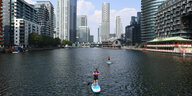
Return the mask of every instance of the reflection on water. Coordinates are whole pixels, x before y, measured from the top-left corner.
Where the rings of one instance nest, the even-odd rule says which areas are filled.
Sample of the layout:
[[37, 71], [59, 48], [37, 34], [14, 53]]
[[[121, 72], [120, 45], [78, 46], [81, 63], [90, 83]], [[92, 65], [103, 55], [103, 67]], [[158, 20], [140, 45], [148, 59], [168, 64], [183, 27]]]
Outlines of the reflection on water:
[[[75, 49], [61, 49], [45, 51], [40, 51], [18, 54], [0, 54], [0, 95], [11, 96], [27, 96], [31, 95], [38, 96], [66, 96], [64, 95], [73, 96], [90, 96], [94, 95], [91, 90], [90, 87], [93, 80], [92, 73], [95, 67], [100, 71], [99, 81], [102, 91], [99, 95], [104, 96], [124, 96], [128, 95], [132, 96], [136, 95], [157, 96], [166, 96], [164, 95], [173, 96], [187, 96], [192, 95], [192, 57], [186, 57], [176, 56], [164, 54], [152, 53], [136, 51], [123, 50], [101, 49], [96, 48], [84, 49], [79, 48]], [[105, 63], [109, 55], [113, 64], [109, 65]]]

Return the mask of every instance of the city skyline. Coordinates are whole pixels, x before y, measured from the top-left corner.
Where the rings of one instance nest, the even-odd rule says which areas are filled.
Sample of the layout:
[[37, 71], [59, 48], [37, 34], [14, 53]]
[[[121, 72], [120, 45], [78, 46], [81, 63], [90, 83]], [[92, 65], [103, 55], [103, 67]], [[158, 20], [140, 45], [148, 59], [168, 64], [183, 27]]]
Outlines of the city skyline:
[[51, 96], [90, 96], [94, 95], [111, 96], [148, 96], [152, 95], [167, 96], [188, 96], [192, 95], [191, 89], [192, 79], [192, 0], [104, 0], [0, 0], [0, 96], [26, 96], [30, 95]]
[[[141, 0], [136, 1], [132, 0], [131, 1], [125, 0], [121, 0], [121, 2], [119, 2], [115, 0], [96, 0], [98, 1], [90, 0], [77, 0], [77, 14], [80, 15], [87, 15], [88, 19], [88, 26], [90, 27], [90, 31], [91, 35], [94, 35], [94, 41], [98, 41], [97, 31], [99, 24], [100, 22], [101, 24], [101, 18], [102, 14], [101, 13], [102, 7], [102, 3], [105, 2], [109, 2], [110, 4], [110, 13], [111, 17], [110, 21], [110, 33], [115, 33], [115, 26], [116, 16], [120, 15], [122, 19], [123, 33], [125, 33], [125, 26], [129, 25], [131, 16], [136, 16], [138, 11], [139, 13], [141, 9]], [[55, 10], [55, 14], [56, 12], [56, 0], [48, 0], [53, 3]], [[28, 2], [33, 4], [34, 3], [39, 0], [25, 0]], [[43, 1], [48, 1], [46, 0], [40, 0]]]

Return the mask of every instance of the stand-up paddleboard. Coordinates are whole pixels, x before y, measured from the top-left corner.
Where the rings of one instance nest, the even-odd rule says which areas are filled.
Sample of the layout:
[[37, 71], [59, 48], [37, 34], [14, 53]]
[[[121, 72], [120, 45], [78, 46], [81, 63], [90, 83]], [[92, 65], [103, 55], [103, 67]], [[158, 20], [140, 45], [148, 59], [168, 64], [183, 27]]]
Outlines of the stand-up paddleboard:
[[109, 61], [105, 62], [108, 64], [112, 64], [113, 63]]
[[91, 88], [94, 93], [100, 93], [101, 89], [99, 85], [97, 84], [93, 84], [92, 83]]

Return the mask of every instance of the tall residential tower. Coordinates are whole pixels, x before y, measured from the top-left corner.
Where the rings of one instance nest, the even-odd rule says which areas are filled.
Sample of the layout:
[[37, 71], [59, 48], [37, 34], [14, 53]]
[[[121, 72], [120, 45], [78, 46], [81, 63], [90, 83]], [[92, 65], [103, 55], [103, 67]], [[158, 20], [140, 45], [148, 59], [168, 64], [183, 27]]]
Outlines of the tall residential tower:
[[122, 17], [118, 16], [116, 18], [116, 36], [118, 39], [121, 38], [122, 29], [122, 25], [121, 18]]
[[141, 36], [142, 42], [146, 42], [154, 39], [155, 37], [155, 17], [158, 10], [158, 6], [163, 2], [161, 1], [166, 1], [164, 0], [141, 0], [141, 6], [142, 4], [141, 8], [142, 12], [141, 21]]
[[76, 25], [77, 11], [77, 0], [70, 0], [70, 32], [69, 36], [70, 34], [70, 39], [69, 40], [74, 43], [75, 41], [76, 43]]
[[76, 40], [76, 17], [77, 11], [76, 13], [77, 9], [76, 11], [77, 4], [77, 0], [57, 0], [57, 15], [56, 30], [56, 37], [58, 37], [62, 40], [69, 40], [73, 42], [77, 41]]
[[57, 16], [56, 20], [57, 18], [56, 29], [56, 36], [60, 38], [62, 40], [69, 40], [70, 23], [70, 0], [57, 0]]
[[101, 36], [101, 40], [103, 41], [107, 41], [109, 39], [110, 29], [110, 4], [106, 2], [105, 1], [102, 5], [102, 29], [101, 33], [102, 31]]
[[40, 5], [45, 5], [48, 11], [48, 16], [47, 25], [47, 29], [46, 36], [53, 37], [54, 31], [54, 22], [53, 24], [54, 20], [54, 8], [51, 2], [49, 1], [37, 1], [37, 4]]

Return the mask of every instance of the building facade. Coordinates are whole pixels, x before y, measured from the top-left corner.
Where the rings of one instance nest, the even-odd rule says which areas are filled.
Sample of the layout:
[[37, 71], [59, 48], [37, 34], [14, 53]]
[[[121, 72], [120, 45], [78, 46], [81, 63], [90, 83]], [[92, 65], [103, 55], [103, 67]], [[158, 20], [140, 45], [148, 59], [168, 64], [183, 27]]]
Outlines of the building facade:
[[56, 17], [57, 21], [56, 25], [57, 31], [56, 36], [60, 38], [62, 40], [69, 40], [70, 23], [70, 0], [57, 0], [57, 19]]
[[45, 5], [48, 11], [48, 17], [47, 24], [48, 22], [47, 26], [47, 29], [46, 36], [53, 37], [54, 31], [54, 8], [51, 2], [49, 1], [37, 1], [36, 5], [37, 4], [41, 5]]
[[87, 26], [87, 16], [85, 15], [78, 15], [77, 18], [77, 28], [80, 26]]
[[34, 32], [40, 34], [40, 30], [41, 26], [38, 24], [37, 23], [37, 12], [34, 7], [29, 4], [23, 0], [13, 0], [15, 1], [11, 2], [11, 29], [10, 36], [11, 40], [10, 41], [12, 45], [20, 46], [24, 46], [24, 47], [28, 46], [28, 38], [30, 33]]
[[116, 36], [118, 39], [121, 38], [122, 29], [122, 25], [121, 18], [122, 17], [118, 16], [116, 18]]
[[137, 24], [141, 24], [141, 12], [137, 12]]
[[77, 38], [76, 33], [77, 33], [76, 30], [77, 26], [76, 28], [76, 17], [77, 11], [76, 13], [77, 9], [76, 11], [77, 5], [77, 0], [57, 0], [57, 15], [56, 30], [56, 37], [58, 37], [62, 40], [70, 40], [72, 42], [76, 42], [76, 36]]
[[94, 41], [94, 36], [92, 35], [90, 35], [89, 40], [90, 43], [93, 43]]
[[49, 17], [49, 11], [46, 6], [45, 4], [37, 3], [36, 2], [35, 6], [34, 6], [37, 11], [37, 18], [38, 16], [37, 20], [38, 18], [37, 22], [40, 26], [41, 24], [41, 33], [39, 33], [43, 36], [50, 36], [50, 32]]
[[76, 43], [76, 37], [77, 31], [76, 30], [76, 26], [77, 12], [77, 0], [70, 0], [70, 41], [74, 43], [75, 41]]
[[142, 42], [144, 43], [148, 41], [153, 40], [155, 37], [155, 17], [158, 10], [158, 6], [164, 1], [166, 0], [141, 0], [141, 8], [142, 12], [141, 19], [141, 34]]
[[131, 16], [131, 18], [130, 25], [134, 25], [137, 24], [137, 17], [135, 16]]
[[133, 46], [137, 44], [140, 44], [141, 42], [141, 38], [140, 33], [141, 35], [140, 31], [141, 33], [140, 29], [140, 25], [138, 24], [134, 24], [136, 25], [132, 25], [126, 26], [125, 31], [126, 31], [125, 36], [125, 40], [127, 45]]
[[106, 2], [105, 1], [102, 5], [102, 27], [101, 40], [103, 41], [107, 41], [109, 39], [110, 29], [110, 4]]
[[192, 39], [192, 0], [168, 0], [166, 1], [160, 5], [158, 11], [156, 15], [156, 20], [155, 27], [156, 37], [159, 38], [176, 37], [178, 36], [187, 39]]
[[11, 13], [10, 9], [11, 11], [11, 5], [10, 1], [12, 0], [2, 0], [2, 6], [3, 12], [2, 16], [3, 20], [2, 19], [3, 32], [4, 40], [4, 44], [10, 44], [10, 38], [11, 24], [11, 16], [10, 11]]
[[98, 32], [98, 41], [100, 44], [101, 40], [101, 32], [102, 34], [101, 29], [102, 25], [100, 24], [99, 23]]
[[14, 21], [15, 22], [14, 25], [14, 45], [28, 47], [26, 46], [30, 44], [28, 42], [29, 36], [29, 34], [33, 32], [38, 33], [40, 36], [41, 32], [41, 26], [39, 24], [23, 19], [19, 19], [15, 18]]
[[116, 38], [117, 37], [116, 34], [112, 33], [110, 33], [109, 36], [110, 40], [112, 38]]
[[140, 17], [141, 19], [140, 15], [141, 17], [141, 12], [138, 12], [137, 15], [137, 17], [133, 16], [132, 15], [130, 25], [126, 26], [125, 31], [125, 40], [127, 45], [131, 46], [135, 46], [136, 44], [140, 44], [141, 42], [141, 29], [140, 25], [141, 27], [140, 21], [141, 23], [140, 19], [141, 21]]
[[77, 18], [77, 23], [76, 21], [77, 25], [77, 37], [76, 35], [77, 42], [81, 42], [79, 43], [85, 42], [89, 42], [89, 38], [88, 34], [90, 30], [88, 26], [87, 25], [87, 16], [85, 15], [78, 15]]
[[4, 40], [3, 35], [4, 35], [3, 28], [3, 6], [2, 2], [3, 4], [2, 0], [0, 0], [0, 47], [4, 46], [3, 45]]
[[79, 26], [78, 29], [78, 39], [77, 37], [78, 42], [82, 43], [86, 43], [89, 42], [90, 36], [90, 30], [88, 26]]

